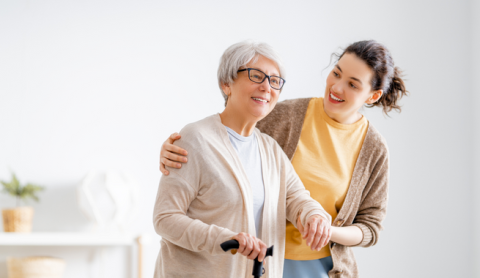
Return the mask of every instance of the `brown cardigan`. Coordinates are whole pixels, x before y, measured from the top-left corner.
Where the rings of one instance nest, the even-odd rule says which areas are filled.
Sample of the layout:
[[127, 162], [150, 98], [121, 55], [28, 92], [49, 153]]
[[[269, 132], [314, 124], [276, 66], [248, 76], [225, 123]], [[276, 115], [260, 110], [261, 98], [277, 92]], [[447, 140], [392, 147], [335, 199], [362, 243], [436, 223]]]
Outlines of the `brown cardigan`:
[[[369, 124], [366, 136], [356, 163], [349, 188], [343, 205], [332, 225], [338, 227], [355, 225], [363, 231], [363, 241], [356, 246], [367, 247], [375, 245], [378, 241], [379, 234], [382, 229], [381, 221], [385, 218], [388, 195], [389, 161], [388, 149], [385, 140], [373, 126]], [[288, 100], [278, 103], [271, 113], [261, 121], [257, 123], [256, 127], [276, 140], [290, 159], [292, 159], [297, 147], [307, 109], [311, 98]], [[329, 273], [329, 277], [359, 277], [358, 267], [351, 247], [333, 243], [330, 248], [334, 267]]]

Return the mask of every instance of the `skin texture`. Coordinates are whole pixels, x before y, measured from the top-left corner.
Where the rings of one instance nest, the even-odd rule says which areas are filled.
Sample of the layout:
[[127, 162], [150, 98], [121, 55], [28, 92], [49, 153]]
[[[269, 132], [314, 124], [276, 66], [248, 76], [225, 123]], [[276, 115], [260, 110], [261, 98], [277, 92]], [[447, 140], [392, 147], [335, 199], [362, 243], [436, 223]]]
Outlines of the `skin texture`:
[[[383, 93], [383, 90], [372, 90], [371, 81], [374, 73], [365, 62], [353, 54], [345, 53], [337, 63], [327, 77], [324, 95], [324, 109], [327, 115], [334, 120], [342, 124], [353, 124], [359, 120], [364, 116], [358, 111], [366, 104], [372, 104], [379, 100]], [[363, 233], [357, 226], [341, 227], [330, 227], [328, 233], [329, 233], [327, 243], [323, 236], [318, 236], [319, 233], [323, 235], [325, 233], [321, 224], [317, 223], [307, 223], [305, 229], [297, 219], [297, 227], [312, 250], [317, 250], [327, 244], [329, 240], [347, 246], [353, 246], [359, 244], [363, 238]], [[163, 143], [160, 155], [160, 170], [163, 174], [168, 175], [165, 165], [176, 168], [181, 168], [182, 159], [186, 159], [186, 151], [173, 145], [173, 141], [180, 139], [179, 133], [174, 133]], [[332, 99], [331, 94], [336, 98], [342, 100], [341, 103]], [[312, 217], [308, 221], [313, 221]]]

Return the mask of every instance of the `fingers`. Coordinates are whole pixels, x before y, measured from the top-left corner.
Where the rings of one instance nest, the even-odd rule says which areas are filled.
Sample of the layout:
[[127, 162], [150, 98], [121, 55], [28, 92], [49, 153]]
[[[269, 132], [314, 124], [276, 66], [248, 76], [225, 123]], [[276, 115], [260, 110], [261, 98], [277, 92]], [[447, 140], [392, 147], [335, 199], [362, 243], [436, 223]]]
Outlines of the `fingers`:
[[169, 175], [169, 171], [165, 169], [165, 165], [161, 162], [160, 163], [160, 171], [165, 175]]
[[252, 260], [258, 257], [259, 254], [261, 250], [260, 243], [259, 245], [258, 239], [254, 238], [253, 240], [252, 238], [252, 249], [251, 253], [247, 256], [247, 258]]
[[189, 153], [186, 150], [175, 145], [173, 145], [173, 142], [169, 143], [165, 142], [164, 144], [165, 148], [165, 150], [170, 152], [186, 156]]
[[174, 133], [172, 133], [169, 137], [167, 141], [170, 141], [168, 142], [172, 143], [176, 140], [180, 139], [181, 137], [181, 135], [176, 132]]
[[245, 256], [249, 259], [254, 259], [258, 257], [259, 261], [264, 261], [267, 249], [266, 244], [259, 239], [249, 234], [244, 233], [240, 233], [234, 237], [239, 243], [239, 248], [237, 252]]
[[173, 133], [164, 143], [165, 146], [168, 151], [182, 155], [186, 155], [188, 154], [187, 151], [177, 146], [173, 145], [173, 143], [177, 140], [181, 139], [181, 135], [177, 133]]
[[260, 262], [264, 261], [266, 255], [267, 249], [267, 245], [261, 241], [259, 241], [260, 245], [260, 251], [258, 255], [258, 261]]
[[173, 145], [174, 141], [175, 141], [181, 138], [181, 135], [177, 133], [173, 133], [162, 145], [160, 153], [160, 170], [164, 175], [168, 175], [169, 171], [166, 168], [166, 166], [179, 169], [182, 165], [177, 162], [183, 162], [183, 163], [187, 162], [187, 158], [180, 155], [188, 155], [187, 151], [177, 146]]
[[320, 239], [319, 244], [317, 247], [317, 249], [321, 249], [322, 248], [328, 244], [331, 238], [332, 234], [332, 229], [331, 225], [324, 217], [320, 218], [320, 223], [323, 227], [323, 232], [321, 240]]
[[160, 162], [166, 166], [179, 169], [183, 166], [179, 163], [177, 163], [168, 159], [164, 157], [162, 157], [160, 161], [162, 161]]
[[240, 233], [235, 236], [232, 238], [239, 242], [239, 249], [237, 251], [238, 253], [242, 253], [244, 251], [247, 244], [247, 240], [245, 235], [244, 233]]
[[[163, 155], [162, 156], [172, 161], [177, 162], [187, 162], [187, 158], [183, 156], [177, 155], [175, 153], [168, 151], [162, 152]], [[176, 147], [180, 150], [182, 149], [177, 147], [178, 146], [170, 145]]]
[[327, 221], [325, 218], [318, 216], [311, 216], [307, 222], [308, 226], [308, 234], [306, 238], [307, 244], [313, 250], [320, 251], [320, 249], [327, 245], [330, 240], [332, 233], [331, 225]]
[[316, 217], [310, 217], [307, 221], [306, 229], [307, 229], [306, 241], [307, 245], [311, 247], [311, 245], [313, 241], [317, 231], [318, 226], [317, 228], [318, 221]]
[[326, 237], [327, 237], [325, 233], [325, 225], [322, 225], [320, 222], [317, 226], [317, 229], [315, 234], [314, 239], [310, 247], [311, 247], [312, 250], [320, 251], [321, 247], [323, 247], [322, 243], [324, 242]]

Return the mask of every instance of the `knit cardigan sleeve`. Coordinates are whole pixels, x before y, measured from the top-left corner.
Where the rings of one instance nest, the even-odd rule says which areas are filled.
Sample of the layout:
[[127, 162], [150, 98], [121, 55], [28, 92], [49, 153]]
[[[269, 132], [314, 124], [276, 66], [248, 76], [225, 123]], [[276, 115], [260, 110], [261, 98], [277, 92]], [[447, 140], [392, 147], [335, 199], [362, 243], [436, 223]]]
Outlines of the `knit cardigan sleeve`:
[[219, 255], [224, 253], [220, 246], [221, 243], [230, 239], [237, 234], [230, 230], [213, 224], [208, 224], [196, 219], [190, 218], [187, 214], [191, 203], [198, 195], [202, 185], [202, 173], [204, 172], [202, 166], [208, 163], [204, 158], [200, 150], [199, 143], [194, 141], [200, 137], [200, 136], [187, 127], [180, 132], [182, 139], [175, 142], [176, 145], [189, 150], [190, 162], [180, 169], [176, 169], [170, 168], [170, 175], [161, 178], [154, 208], [153, 219], [154, 227], [157, 233], [167, 240], [185, 249], [196, 252], [205, 251], [212, 255]]
[[356, 246], [365, 247], [369, 247], [375, 245], [378, 241], [381, 229], [383, 231], [382, 222], [386, 215], [388, 199], [389, 169], [389, 152], [385, 141], [377, 131], [372, 127], [370, 127], [369, 134], [364, 143], [362, 156], [357, 161], [358, 166], [352, 177], [352, 181], [364, 185], [362, 192], [356, 194], [361, 195], [359, 199], [357, 211], [354, 217], [352, 225], [359, 227], [363, 233], [363, 240]]

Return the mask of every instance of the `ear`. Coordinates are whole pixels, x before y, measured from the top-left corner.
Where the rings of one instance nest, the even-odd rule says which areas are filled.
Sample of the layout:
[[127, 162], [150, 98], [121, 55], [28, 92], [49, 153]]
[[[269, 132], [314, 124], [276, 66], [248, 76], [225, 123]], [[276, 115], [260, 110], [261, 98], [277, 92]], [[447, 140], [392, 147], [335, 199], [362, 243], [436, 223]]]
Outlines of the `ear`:
[[225, 94], [229, 97], [231, 93], [231, 89], [229, 85], [230, 84], [223, 83], [221, 86], [222, 89]]
[[365, 103], [371, 105], [369, 104], [373, 104], [379, 100], [383, 94], [383, 90], [376, 90], [378, 91], [374, 91], [372, 95], [371, 93], [371, 96], [367, 99]]

